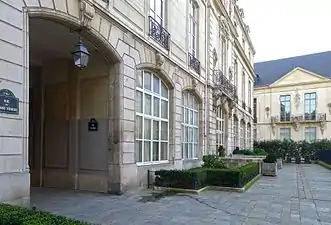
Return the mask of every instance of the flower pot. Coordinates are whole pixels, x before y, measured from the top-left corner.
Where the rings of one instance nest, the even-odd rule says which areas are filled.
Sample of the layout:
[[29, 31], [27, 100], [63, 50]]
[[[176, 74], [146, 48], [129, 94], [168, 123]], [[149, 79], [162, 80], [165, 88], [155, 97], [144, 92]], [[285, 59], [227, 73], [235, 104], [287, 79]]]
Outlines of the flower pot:
[[277, 161], [277, 167], [278, 169], [282, 169], [282, 165], [283, 161], [282, 158], [278, 158]]
[[267, 163], [263, 162], [262, 165], [262, 175], [269, 176], [276, 176], [277, 174], [277, 165], [276, 161], [275, 163]]

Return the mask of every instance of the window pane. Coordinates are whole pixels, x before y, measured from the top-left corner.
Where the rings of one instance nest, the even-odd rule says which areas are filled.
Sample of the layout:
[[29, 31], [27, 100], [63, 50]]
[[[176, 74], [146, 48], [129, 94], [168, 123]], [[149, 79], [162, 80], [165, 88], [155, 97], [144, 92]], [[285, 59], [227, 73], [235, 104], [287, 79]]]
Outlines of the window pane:
[[168, 102], [163, 100], [161, 102], [161, 117], [165, 119], [169, 118], [168, 117]]
[[145, 114], [151, 115], [151, 95], [145, 94], [145, 104], [144, 102], [145, 106]]
[[168, 140], [168, 124], [167, 122], [163, 122], [162, 120], [161, 125], [161, 140]]
[[153, 140], [159, 140], [159, 121], [153, 121]]
[[144, 162], [148, 162], [151, 161], [151, 142], [149, 141], [145, 141], [144, 144]]
[[143, 138], [142, 125], [142, 117], [140, 116], [136, 116], [136, 131], [137, 139], [141, 139]]
[[142, 92], [138, 91], [136, 91], [136, 111], [140, 113], [144, 112], [143, 111], [143, 96]]
[[155, 0], [150, 0], [150, 9], [155, 10], [155, 6], [154, 3]]
[[137, 87], [142, 88], [143, 84], [142, 72], [137, 74], [136, 85]]
[[194, 122], [193, 115], [193, 111], [190, 111], [190, 124], [193, 125], [194, 124], [193, 120]]
[[168, 143], [161, 143], [161, 160], [167, 160], [168, 158]]
[[188, 124], [189, 124], [189, 109], [184, 110], [186, 111], [185, 114], [185, 123]]
[[163, 4], [162, 6], [163, 0], [157, 0], [155, 3], [155, 12], [161, 19], [162, 17], [162, 10]]
[[182, 107], [182, 112], [181, 119], [182, 123], [186, 122], [184, 121], [185, 117], [185, 109], [186, 108]]
[[160, 81], [158, 77], [154, 76], [153, 77], [153, 92], [157, 93], [158, 95], [160, 92]]
[[148, 90], [151, 90], [151, 74], [149, 72], [145, 72], [144, 75], [144, 88]]
[[151, 161], [159, 161], [159, 142], [153, 142], [153, 160]]
[[136, 147], [135, 145], [136, 151], [136, 158], [137, 162], [142, 162], [142, 141], [136, 141], [135, 143]]
[[144, 139], [146, 139], [150, 140], [151, 138], [151, 120], [149, 119], [144, 119]]
[[198, 112], [194, 112], [194, 125], [197, 126], [198, 126]]
[[159, 117], [160, 102], [159, 98], [155, 97], [154, 98], [154, 104], [153, 108], [154, 106], [153, 114], [154, 116]]
[[164, 83], [162, 81], [161, 84], [161, 96], [165, 98], [168, 98], [168, 90]]

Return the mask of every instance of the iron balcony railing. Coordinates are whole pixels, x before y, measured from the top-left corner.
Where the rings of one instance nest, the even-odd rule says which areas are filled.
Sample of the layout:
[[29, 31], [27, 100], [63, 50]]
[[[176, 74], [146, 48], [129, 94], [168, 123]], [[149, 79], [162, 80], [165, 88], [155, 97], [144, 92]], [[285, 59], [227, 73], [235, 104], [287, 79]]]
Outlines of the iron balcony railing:
[[149, 36], [159, 44], [167, 50], [169, 50], [170, 35], [168, 31], [152, 17], [150, 15], [149, 18]]
[[250, 107], [248, 107], [248, 110], [249, 114], [252, 114], [252, 108]]
[[326, 120], [326, 113], [304, 113], [306, 114], [293, 115], [289, 113], [285, 114], [283, 114], [279, 116], [273, 116], [273, 121], [276, 122], [284, 123], [300, 122], [317, 122], [321, 121]]
[[192, 68], [196, 73], [200, 75], [200, 61], [198, 59], [197, 60], [193, 54], [189, 53], [188, 55], [189, 57], [188, 62], [189, 60], [189, 68]]
[[244, 102], [242, 102], [242, 107], [245, 111], [246, 109], [246, 103]]
[[214, 80], [215, 88], [218, 88], [222, 90], [227, 96], [231, 98], [235, 101], [237, 102], [238, 101], [238, 97], [236, 87], [232, 84], [228, 78], [226, 78], [221, 70], [214, 70], [213, 72], [214, 76]]

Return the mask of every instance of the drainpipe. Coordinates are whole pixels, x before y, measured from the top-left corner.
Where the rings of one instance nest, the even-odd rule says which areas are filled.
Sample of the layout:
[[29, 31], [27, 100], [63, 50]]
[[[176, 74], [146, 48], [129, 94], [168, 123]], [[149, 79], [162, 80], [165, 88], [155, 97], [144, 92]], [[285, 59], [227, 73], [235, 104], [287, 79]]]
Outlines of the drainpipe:
[[207, 124], [209, 119], [209, 102], [208, 89], [210, 66], [210, 57], [209, 53], [210, 37], [210, 20], [209, 22], [210, 16], [210, 8], [211, 6], [210, 1], [207, 1], [207, 4], [205, 16], [206, 25], [205, 29], [206, 33], [205, 37], [207, 38], [206, 43], [205, 53], [205, 57], [207, 57], [206, 64], [206, 73], [205, 92], [205, 122], [204, 126], [205, 132], [204, 136], [205, 141], [204, 150], [204, 155], [207, 153], [209, 153], [208, 146], [208, 141], [209, 143], [208, 136], [208, 128]]

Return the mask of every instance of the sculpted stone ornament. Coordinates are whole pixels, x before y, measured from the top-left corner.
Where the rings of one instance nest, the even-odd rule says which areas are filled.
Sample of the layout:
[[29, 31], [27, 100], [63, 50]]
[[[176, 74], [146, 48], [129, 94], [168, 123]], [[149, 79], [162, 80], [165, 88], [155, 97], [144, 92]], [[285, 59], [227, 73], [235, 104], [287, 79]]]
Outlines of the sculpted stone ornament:
[[300, 127], [300, 118], [298, 116], [294, 116], [292, 117], [293, 123], [293, 128], [296, 130], [294, 131], [298, 131]]
[[324, 132], [326, 124], [326, 114], [322, 114], [324, 115], [321, 115], [319, 119], [320, 123], [320, 129], [322, 134], [324, 134]]
[[294, 98], [295, 102], [296, 109], [298, 109], [300, 105], [301, 98], [299, 93], [297, 89], [296, 92], [296, 93]]
[[242, 19], [246, 18], [245, 17], [243, 8], [240, 8], [239, 11], [239, 13]]
[[265, 107], [265, 111], [268, 118], [269, 117], [270, 109], [270, 107]]
[[272, 116], [271, 119], [271, 126], [273, 135], [275, 135], [276, 125], [277, 117], [276, 116]]
[[164, 57], [159, 52], [157, 53], [156, 54], [156, 66], [159, 68], [161, 68], [164, 63]]
[[81, 0], [80, 5], [80, 14], [81, 26], [86, 28], [90, 28], [90, 23], [93, 18], [94, 18], [95, 14], [95, 8], [85, 0]]
[[214, 46], [213, 53], [213, 65], [214, 69], [217, 63], [218, 59], [218, 57], [217, 52], [215, 47]]
[[197, 82], [195, 78], [192, 78], [192, 85], [193, 89], [196, 89], [197, 85]]

